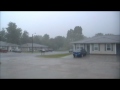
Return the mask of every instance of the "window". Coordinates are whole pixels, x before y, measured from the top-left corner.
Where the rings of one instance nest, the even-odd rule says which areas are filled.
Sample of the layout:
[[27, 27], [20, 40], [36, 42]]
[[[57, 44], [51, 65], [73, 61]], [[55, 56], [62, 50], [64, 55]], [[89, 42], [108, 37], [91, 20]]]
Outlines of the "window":
[[80, 49], [83, 49], [83, 47], [80, 47]]
[[79, 49], [79, 47], [76, 48]]
[[32, 49], [33, 48], [29, 47], [29, 50], [32, 51]]
[[83, 49], [84, 48], [83, 44], [80, 44], [80, 49]]
[[79, 44], [76, 44], [76, 48], [74, 49], [79, 49]]
[[99, 50], [99, 45], [98, 44], [94, 44], [94, 50]]
[[113, 45], [111, 44], [106, 44], [106, 50], [108, 51], [113, 50]]

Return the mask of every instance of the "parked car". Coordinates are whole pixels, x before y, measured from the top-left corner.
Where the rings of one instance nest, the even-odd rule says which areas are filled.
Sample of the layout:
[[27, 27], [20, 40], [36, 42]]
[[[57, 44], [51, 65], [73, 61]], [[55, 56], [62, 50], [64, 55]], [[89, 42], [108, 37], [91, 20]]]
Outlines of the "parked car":
[[46, 52], [46, 50], [44, 49], [40, 49], [39, 52]]
[[52, 52], [54, 50], [52, 49], [48, 49], [49, 52]]
[[50, 49], [46, 49], [45, 52], [52, 52], [54, 50]]
[[20, 53], [23, 52], [19, 49], [15, 49], [17, 50], [13, 50], [12, 52]]
[[73, 51], [73, 49], [71, 49], [70, 48], [69, 53], [72, 53]]
[[87, 55], [87, 53], [85, 49], [78, 49], [80, 50], [76, 50], [73, 52], [73, 56], [74, 58], [77, 57], [82, 57]]

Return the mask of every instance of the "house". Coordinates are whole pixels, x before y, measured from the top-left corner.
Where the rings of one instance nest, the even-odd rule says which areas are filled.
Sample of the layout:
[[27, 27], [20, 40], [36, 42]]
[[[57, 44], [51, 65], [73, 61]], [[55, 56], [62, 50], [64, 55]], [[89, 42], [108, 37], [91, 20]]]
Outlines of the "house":
[[25, 44], [24, 44], [20, 46], [22, 51], [32, 51], [32, 47], [33, 47], [33, 51], [38, 51], [42, 49], [46, 49], [45, 50], [49, 47], [47, 46], [34, 43], [33, 44], [31, 43], [27, 43]]
[[74, 50], [78, 49], [83, 48], [90, 54], [120, 54], [120, 35], [102, 35], [104, 36], [99, 36], [86, 39], [79, 41], [72, 42], [73, 46], [73, 50]]
[[1, 41], [0, 42], [0, 49], [7, 50], [8, 51], [12, 51], [18, 49], [20, 49], [19, 45], [10, 43], [5, 42]]

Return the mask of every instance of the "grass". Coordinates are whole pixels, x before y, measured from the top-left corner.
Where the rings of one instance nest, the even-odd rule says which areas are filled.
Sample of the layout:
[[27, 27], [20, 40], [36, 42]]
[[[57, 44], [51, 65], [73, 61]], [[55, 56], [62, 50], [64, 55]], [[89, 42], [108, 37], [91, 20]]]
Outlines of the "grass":
[[[25, 53], [31, 53], [33, 52], [29, 51], [27, 52], [22, 52]], [[39, 53], [41, 52], [35, 51], [33, 53]]]
[[58, 58], [63, 57], [69, 55], [70, 55], [70, 53], [66, 53], [64, 54], [58, 54], [46, 55], [40, 55], [40, 57], [49, 58]]

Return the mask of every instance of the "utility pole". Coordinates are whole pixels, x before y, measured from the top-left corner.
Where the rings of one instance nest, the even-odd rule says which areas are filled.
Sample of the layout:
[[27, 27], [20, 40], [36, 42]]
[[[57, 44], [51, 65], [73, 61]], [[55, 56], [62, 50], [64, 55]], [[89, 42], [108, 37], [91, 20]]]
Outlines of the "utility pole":
[[34, 50], [33, 49], [33, 35], [35, 34], [37, 33], [32, 34], [32, 54]]
[[33, 33], [32, 35], [32, 54], [33, 52]]
[[[1, 78], [1, 53], [3, 52], [0, 52], [0, 80]], [[1, 10], [0, 12], [0, 30], [1, 28]], [[1, 48], [1, 44], [0, 42], [0, 46]]]
[[[1, 27], [1, 10], [0, 12], [0, 29]], [[1, 53], [3, 52], [0, 52], [0, 65], [1, 63]], [[1, 42], [0, 45], [1, 47]], [[1, 69], [0, 71], [1, 73]], [[0, 40], [1, 40], [1, 39], [0, 38]], [[1, 67], [0, 66], [0, 68], [1, 68]]]

